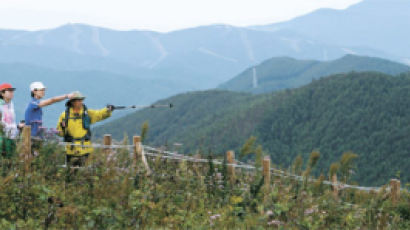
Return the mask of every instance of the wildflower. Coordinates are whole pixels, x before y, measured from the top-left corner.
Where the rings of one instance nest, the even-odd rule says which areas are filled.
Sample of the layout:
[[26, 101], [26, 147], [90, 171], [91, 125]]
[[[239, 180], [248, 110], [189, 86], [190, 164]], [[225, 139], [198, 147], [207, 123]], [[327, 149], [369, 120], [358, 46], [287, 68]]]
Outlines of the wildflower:
[[268, 225], [272, 225], [279, 226], [283, 224], [281, 221], [277, 220], [273, 220], [269, 222], [268, 221]]
[[304, 214], [307, 215], [309, 215], [313, 213], [318, 211], [318, 207], [316, 206], [313, 207], [305, 210]]
[[316, 211], [312, 208], [310, 209], [305, 210], [304, 214], [307, 215], [309, 215], [315, 212]]
[[270, 210], [269, 209], [266, 213], [267, 216], [269, 216], [273, 215], [273, 212]]
[[[221, 215], [220, 214], [216, 214], [214, 215], [213, 215], [209, 217], [211, 219], [209, 219], [211, 227], [212, 226], [214, 226], [214, 222], [216, 219], [221, 217]], [[209, 214], [211, 213], [209, 212], [208, 212]]]
[[217, 180], [222, 179], [222, 174], [220, 173], [216, 173], [216, 178], [219, 179]]
[[216, 214], [212, 216], [210, 216], [211, 221], [212, 220], [216, 220], [216, 219], [221, 217], [221, 215], [220, 214]]

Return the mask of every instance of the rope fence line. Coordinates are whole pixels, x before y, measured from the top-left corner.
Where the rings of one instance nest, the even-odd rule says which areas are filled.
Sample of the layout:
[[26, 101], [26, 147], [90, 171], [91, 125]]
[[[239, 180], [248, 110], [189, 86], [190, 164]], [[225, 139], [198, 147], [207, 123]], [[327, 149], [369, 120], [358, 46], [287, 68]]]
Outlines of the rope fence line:
[[[180, 160], [185, 160], [194, 163], [209, 163], [209, 159], [200, 159], [189, 157], [179, 157], [162, 155], [154, 153], [146, 152], [145, 155], [147, 156], [160, 157], [165, 159]], [[230, 166], [237, 168], [251, 169], [255, 169], [255, 167], [250, 165], [246, 165], [230, 164], [228, 163], [225, 165]], [[216, 160], [212, 160], [212, 163], [218, 165], [223, 165], [223, 162], [218, 161]]]
[[[383, 187], [368, 187], [355, 185], [351, 185], [342, 183], [336, 183], [324, 180], [320, 183], [333, 186], [337, 186], [340, 190], [349, 188], [364, 191], [380, 191]], [[166, 156], [154, 153], [146, 152], [145, 155], [150, 156], [161, 157], [166, 159], [181, 160], [185, 160], [194, 163], [209, 163], [210, 159], [200, 159], [184, 156], [177, 157], [173, 156]], [[300, 181], [306, 180], [303, 176], [296, 175], [294, 174], [273, 168], [271, 168], [270, 171], [272, 175], [283, 177], [292, 177]], [[256, 168], [255, 166], [247, 164], [241, 162], [241, 164], [236, 164], [228, 163], [225, 165], [237, 168], [240, 168], [262, 170], [262, 168]], [[213, 163], [217, 165], [222, 165], [222, 162], [216, 160], [212, 160]], [[312, 178], [306, 179], [310, 182], [317, 182], [320, 180]]]
[[[104, 135], [103, 144], [92, 144], [88, 145], [80, 144], [76, 144], [69, 142], [55, 142], [60, 146], [72, 146], [84, 148], [101, 148], [111, 154], [113, 149], [132, 149], [134, 153], [134, 166], [138, 160], [139, 161], [143, 162], [148, 173], [152, 172], [151, 171], [146, 160], [146, 156], [153, 157], [160, 157], [166, 159], [170, 159], [179, 161], [182, 160], [194, 163], [209, 163], [211, 159], [204, 159], [192, 157], [148, 146], [141, 143], [141, 137], [137, 136], [133, 136], [133, 145], [113, 145], [112, 142], [111, 135], [107, 134]], [[261, 169], [260, 168], [235, 160], [235, 153], [232, 151], [228, 151], [226, 156], [228, 172], [233, 183], [235, 176], [235, 168], [238, 168], [254, 170], [261, 170], [264, 177], [264, 186], [270, 186], [270, 176], [272, 175], [282, 177], [291, 177], [297, 180], [302, 181], [306, 180], [310, 182], [318, 182], [318, 179], [311, 178], [307, 178], [270, 167], [270, 158], [266, 156], [263, 160]], [[331, 181], [324, 180], [319, 182], [332, 186], [334, 194], [337, 198], [339, 190], [349, 188], [364, 191], [379, 191], [384, 187], [367, 187], [340, 183], [334, 175]], [[31, 154], [31, 126], [25, 126], [22, 137], [23, 147], [23, 152], [25, 156], [25, 159], [29, 159]], [[400, 181], [395, 179], [391, 179], [388, 188], [390, 188], [391, 198], [393, 203], [397, 203], [400, 196], [400, 190], [408, 191], [400, 188]], [[213, 163], [217, 165], [221, 165], [225, 163], [217, 160], [212, 160]], [[25, 171], [29, 170], [29, 164], [25, 162]]]
[[[341, 189], [345, 189], [349, 188], [364, 191], [380, 191], [383, 187], [368, 187], [355, 185], [351, 185], [342, 183], [334, 183], [330, 181], [324, 180], [320, 183], [333, 186], [337, 186]], [[144, 154], [147, 156], [161, 157], [162, 158], [176, 160], [185, 160], [194, 163], [209, 163], [209, 159], [198, 159], [190, 157], [180, 157], [166, 156], [158, 154], [148, 152]], [[271, 174], [275, 176], [284, 177], [292, 177], [297, 180], [302, 181], [305, 179], [304, 177], [273, 168], [271, 168]], [[237, 168], [241, 168], [255, 170], [255, 169], [261, 171], [263, 168], [256, 168], [255, 166], [243, 163], [241, 164], [235, 164], [227, 163], [226, 166], [231, 166]], [[212, 163], [218, 165], [222, 165], [222, 162], [216, 160], [212, 160]], [[306, 179], [310, 182], [317, 182], [320, 180], [312, 178]]]
[[[161, 158], [176, 160], [185, 160], [194, 163], [209, 163], [209, 159], [200, 159], [160, 149], [156, 148], [146, 145], [142, 145], [143, 149], [157, 152], [157, 153], [146, 152], [145, 153], [146, 156], [163, 157]], [[112, 145], [96, 144], [86, 145], [78, 144], [74, 144], [70, 142], [59, 142], [58, 145], [63, 146], [72, 146], [86, 148], [92, 147], [92, 148], [115, 149], [133, 149], [136, 145]], [[329, 181], [325, 180], [321, 182], [326, 185], [337, 186], [342, 189], [350, 188], [365, 191], [378, 191], [383, 187], [368, 187], [355, 185], [351, 185], [342, 183], [336, 183]], [[272, 168], [270, 173], [275, 176], [286, 177], [292, 177], [300, 181], [304, 181], [304, 177], [287, 172], [278, 169]], [[227, 163], [227, 166], [231, 166], [235, 168], [256, 169], [256, 167], [245, 163], [240, 161], [237, 161], [238, 164]], [[212, 160], [213, 163], [217, 165], [221, 165], [224, 163], [216, 160]], [[315, 182], [319, 181], [318, 179], [308, 178], [308, 182]], [[158, 153], [166, 154], [171, 156], [165, 156]]]
[[113, 149], [128, 149], [136, 147], [133, 145], [113, 145], [95, 144], [95, 143], [88, 145], [80, 144], [76, 144], [69, 142], [58, 142], [57, 144], [60, 146], [71, 146], [85, 148], [91, 148], [89, 147], [96, 148]]
[[[185, 160], [194, 163], [209, 163], [209, 159], [202, 159], [191, 157], [173, 152], [167, 151], [157, 148], [146, 145], [142, 145], [143, 150], [146, 156], [159, 157], [166, 159], [177, 160]], [[63, 146], [72, 146], [86, 148], [93, 147], [91, 148], [114, 149], [125, 149], [132, 150], [136, 145], [112, 145], [96, 144], [86, 145], [78, 144], [74, 144], [70, 142], [59, 142], [58, 145]], [[355, 185], [351, 185], [342, 183], [335, 183], [331, 181], [323, 180], [322, 183], [327, 185], [339, 187], [340, 190], [349, 188], [364, 191], [380, 191], [383, 187], [368, 187]], [[302, 176], [294, 174], [277, 169], [271, 167], [271, 174], [275, 176], [286, 177], [292, 177], [297, 180], [302, 181], [306, 179]], [[237, 160], [237, 164], [229, 163], [225, 164], [228, 166], [231, 166], [235, 168], [240, 168], [254, 170], [262, 170], [261, 168], [257, 169], [255, 166], [247, 164], [243, 162]], [[220, 165], [224, 163], [217, 160], [212, 160], [213, 164]], [[307, 180], [310, 182], [318, 182], [318, 179], [308, 178]], [[154, 151], [152, 152], [146, 152], [145, 150]], [[168, 155], [162, 155], [166, 153]]]
[[[349, 188], [365, 191], [378, 191], [382, 189], [382, 187], [368, 187], [355, 185], [351, 185], [342, 183], [335, 183], [327, 180], [323, 180], [322, 183], [327, 185], [336, 186], [340, 189], [344, 189]], [[169, 159], [180, 160], [184, 160], [189, 161], [195, 163], [208, 163], [210, 159], [199, 159], [182, 155], [177, 157], [165, 156], [159, 154], [151, 153], [145, 153], [149, 156], [154, 156], [158, 157], [158, 156]], [[272, 175], [283, 177], [292, 177], [302, 182], [305, 178], [302, 176], [283, 171], [283, 170], [272, 168], [270, 170]], [[236, 162], [240, 164], [236, 164], [228, 163], [225, 165], [239, 168], [262, 170], [262, 168], [256, 168], [255, 166], [247, 164], [243, 162], [238, 161]], [[217, 160], [212, 160], [213, 163], [217, 165], [221, 165], [224, 163]], [[312, 178], [308, 178], [308, 182], [317, 182], [320, 180]], [[148, 146], [143, 146], [149, 149], [156, 149]]]

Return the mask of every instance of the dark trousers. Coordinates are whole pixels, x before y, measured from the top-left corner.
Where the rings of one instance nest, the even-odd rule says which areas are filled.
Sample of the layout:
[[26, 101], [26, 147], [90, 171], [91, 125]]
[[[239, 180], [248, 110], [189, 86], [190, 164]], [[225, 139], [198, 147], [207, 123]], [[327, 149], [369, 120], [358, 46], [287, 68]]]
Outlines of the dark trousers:
[[81, 167], [85, 166], [85, 164], [89, 156], [89, 154], [86, 154], [82, 156], [78, 156], [66, 155], [66, 159], [67, 165], [72, 167], [75, 166]]
[[77, 174], [79, 169], [77, 168], [71, 168], [70, 170], [70, 167], [81, 167], [85, 166], [86, 162], [88, 158], [89, 154], [86, 154], [82, 156], [78, 156], [66, 155], [67, 169], [66, 177], [66, 181], [67, 183], [71, 183], [74, 179]]

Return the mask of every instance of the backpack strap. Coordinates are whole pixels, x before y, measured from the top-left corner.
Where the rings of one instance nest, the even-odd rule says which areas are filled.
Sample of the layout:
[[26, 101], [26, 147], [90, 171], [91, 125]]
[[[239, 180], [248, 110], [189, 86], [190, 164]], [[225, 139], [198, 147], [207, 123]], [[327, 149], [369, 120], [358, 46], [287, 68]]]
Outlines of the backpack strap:
[[83, 110], [82, 121], [83, 127], [86, 131], [87, 129], [87, 133], [83, 138], [86, 140], [91, 140], [91, 126], [90, 128], [91, 122], [91, 118], [88, 113], [88, 109], [86, 105], [83, 105]]
[[[68, 127], [70, 116], [70, 107], [67, 106], [65, 113], [65, 117], [62, 122], [62, 124], [60, 124], [64, 134], [64, 142], [66, 142], [82, 141], [82, 142], [91, 140], [91, 128], [90, 130], [91, 119], [89, 115], [88, 116], [88, 111], [87, 107], [83, 104], [83, 113], [81, 118], [82, 120], [82, 124], [83, 128], [88, 132], [83, 137], [79, 138], [75, 138], [68, 133]], [[72, 148], [74, 147], [73, 145]]]
[[60, 125], [63, 131], [64, 137], [64, 142], [72, 142], [72, 136], [68, 134], [68, 130], [67, 129], [70, 113], [70, 108], [71, 107], [67, 106], [65, 112], [65, 116], [61, 124]]

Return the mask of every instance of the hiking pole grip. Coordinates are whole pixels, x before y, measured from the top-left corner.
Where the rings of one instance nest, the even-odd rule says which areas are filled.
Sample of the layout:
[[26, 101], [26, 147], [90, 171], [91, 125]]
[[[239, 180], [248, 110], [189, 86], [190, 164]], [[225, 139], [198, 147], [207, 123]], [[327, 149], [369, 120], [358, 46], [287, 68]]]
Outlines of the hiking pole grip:
[[111, 105], [107, 105], [107, 107], [110, 106], [112, 106], [112, 110], [118, 110], [125, 109], [128, 107], [124, 106], [119, 106]]
[[162, 107], [169, 108], [173, 108], [174, 105], [171, 103], [169, 104], [162, 104], [156, 105], [154, 104], [149, 107], [151, 108], [157, 108]]

